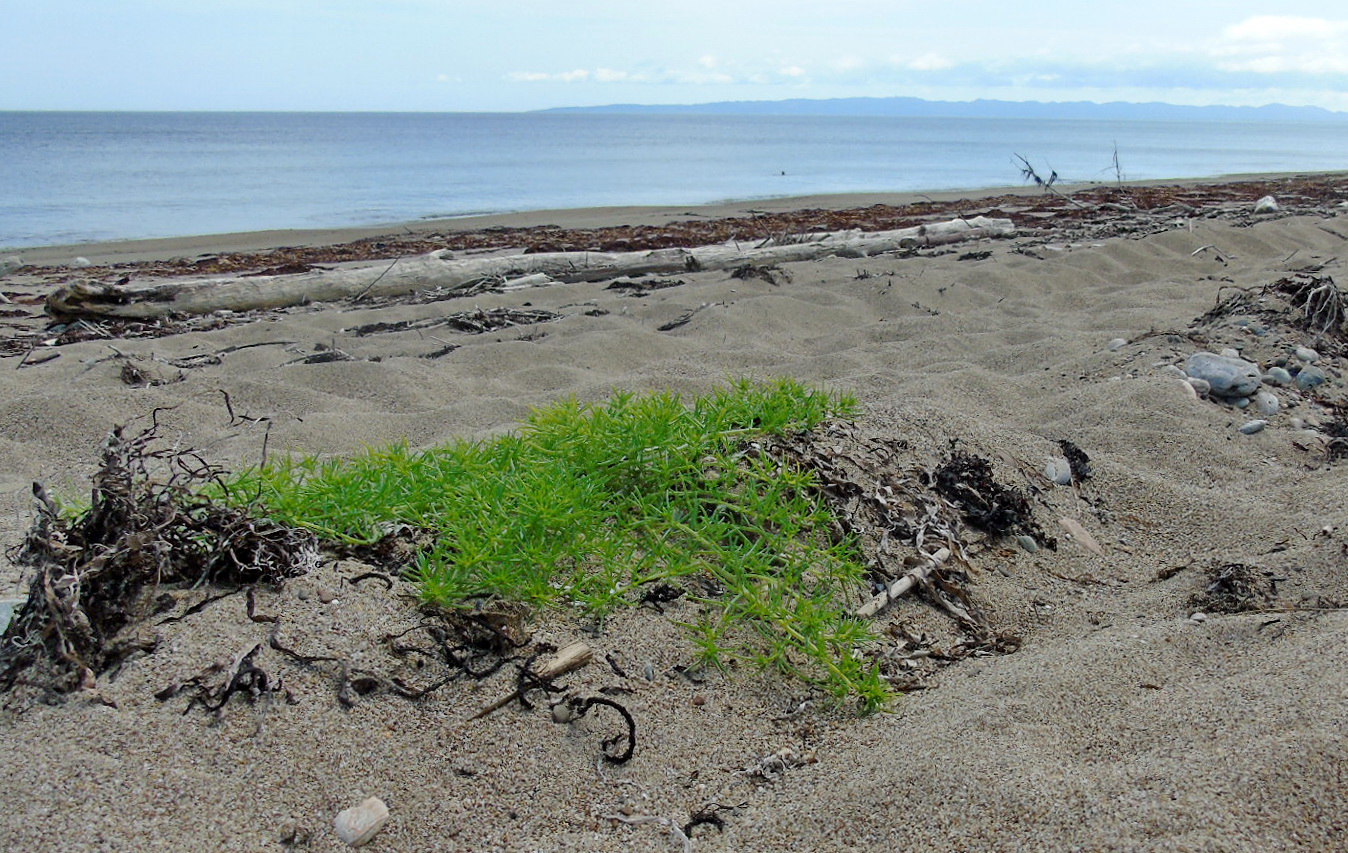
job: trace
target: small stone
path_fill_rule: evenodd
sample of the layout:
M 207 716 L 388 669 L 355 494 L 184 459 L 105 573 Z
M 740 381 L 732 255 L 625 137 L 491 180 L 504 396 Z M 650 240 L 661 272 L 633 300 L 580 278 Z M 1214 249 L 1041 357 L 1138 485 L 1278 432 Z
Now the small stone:
M 22 268 L 25 264 L 21 257 L 16 255 L 7 256 L 0 259 L 0 275 L 6 275 Z
M 1033 554 L 1039 552 L 1039 545 L 1030 535 L 1021 535 L 1016 537 L 1017 544 L 1026 552 Z
M 1305 367 L 1297 374 L 1295 382 L 1297 387 L 1302 390 L 1309 390 L 1319 386 L 1327 381 L 1327 377 L 1324 371 L 1318 367 L 1310 366 Z
M 569 723 L 574 719 L 575 713 L 574 709 L 568 702 L 562 702 L 553 705 L 551 711 L 554 722 L 561 724 Z
M 389 812 L 385 803 L 377 797 L 370 797 L 359 804 L 338 813 L 334 822 L 334 829 L 341 840 L 352 847 L 359 847 L 367 843 L 381 830 L 388 818 Z
M 1178 378 L 1183 380 L 1187 380 L 1187 376 L 1182 368 L 1173 364 L 1165 364 L 1161 369 L 1161 373 Z
M 296 593 L 297 597 L 300 601 L 308 601 L 312 596 L 312 590 L 307 586 L 299 586 Z
M 1116 338 L 1109 341 L 1107 347 L 1110 352 L 1121 350 L 1128 342 L 1123 338 Z
M 1239 432 L 1247 435 L 1251 435 L 1262 431 L 1267 425 L 1267 421 L 1262 419 L 1256 419 L 1247 422 L 1239 427 Z
M 1195 612 L 1188 618 L 1195 623 L 1201 623 L 1206 621 L 1208 617 L 1204 612 Z
M 1072 481 L 1072 474 L 1070 464 L 1065 458 L 1057 457 L 1049 460 L 1045 466 L 1044 473 L 1045 478 L 1058 485 L 1069 485 Z
M 1281 387 L 1291 384 L 1293 379 L 1291 375 L 1284 367 L 1279 366 L 1275 366 L 1270 368 L 1266 374 L 1261 378 L 1264 383 Z
M 1187 381 L 1197 397 L 1204 398 L 1210 394 L 1211 390 L 1211 385 L 1207 380 L 1196 377 L 1190 377 Z
M 1233 359 L 1238 359 L 1241 357 L 1241 353 L 1236 349 L 1227 347 L 1221 350 L 1219 354 L 1224 358 Z
M 692 696 L 691 703 L 694 707 L 701 707 L 705 705 L 706 701 L 705 696 L 700 694 Z
M 1277 396 L 1267 391 L 1261 391 L 1253 396 L 1253 405 L 1260 415 L 1267 417 L 1277 414 L 1280 409 L 1280 404 Z
M 318 597 L 321 603 L 328 604 L 334 601 L 338 598 L 338 593 L 329 587 L 325 586 L 319 586 L 317 592 Z
M 1275 198 L 1271 195 L 1267 195 L 1257 200 L 1253 208 L 1254 214 L 1260 214 L 1276 212 L 1279 210 L 1279 205 Z
M 1239 397 L 1237 398 L 1232 398 L 1228 401 L 1237 408 L 1242 409 L 1249 407 L 1251 403 L 1251 399 L 1247 397 Z
M 1297 346 L 1293 353 L 1297 359 L 1303 362 L 1311 363 L 1319 359 L 1319 354 L 1316 350 L 1303 346 Z
M 78 268 L 86 268 L 93 265 L 89 259 L 81 256 L 78 256 L 73 259 L 72 266 Z
M 1219 396 L 1230 397 L 1248 396 L 1259 388 L 1261 380 L 1261 373 L 1257 365 L 1242 359 L 1223 356 L 1208 352 L 1198 352 L 1190 356 L 1186 362 L 1185 371 L 1190 377 L 1202 379 L 1208 382 L 1212 393 Z

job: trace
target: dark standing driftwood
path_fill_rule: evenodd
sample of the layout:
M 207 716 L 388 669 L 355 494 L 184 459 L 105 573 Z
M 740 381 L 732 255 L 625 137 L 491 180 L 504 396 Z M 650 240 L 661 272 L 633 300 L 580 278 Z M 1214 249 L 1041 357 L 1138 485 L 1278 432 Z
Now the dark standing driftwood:
M 686 249 L 676 248 L 637 252 L 560 252 L 459 259 L 446 249 L 388 264 L 317 270 L 297 274 L 183 278 L 149 281 L 126 285 L 79 282 L 59 288 L 47 297 L 48 311 L 59 316 L 86 316 L 149 319 L 173 315 L 199 315 L 222 311 L 245 311 L 360 298 L 387 298 L 434 290 L 443 292 L 470 291 L 490 282 L 523 287 L 552 282 L 602 281 L 625 275 L 664 274 L 810 260 L 828 256 L 863 257 L 896 250 L 943 244 L 984 237 L 1005 237 L 1015 233 L 1012 221 L 979 216 L 884 232 L 844 231 L 773 239 L 753 245 L 732 243 Z

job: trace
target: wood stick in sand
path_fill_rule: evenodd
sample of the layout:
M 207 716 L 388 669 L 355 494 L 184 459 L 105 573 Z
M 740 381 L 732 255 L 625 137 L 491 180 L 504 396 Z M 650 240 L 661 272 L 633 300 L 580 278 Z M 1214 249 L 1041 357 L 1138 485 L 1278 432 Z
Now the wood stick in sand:
M 869 618 L 874 616 L 894 600 L 905 594 L 921 581 L 926 579 L 932 571 L 950 557 L 951 551 L 944 547 L 926 557 L 925 561 L 907 572 L 855 612 L 857 616 Z
M 585 666 L 593 660 L 593 650 L 583 641 L 577 641 L 562 649 L 551 659 L 532 673 L 540 678 L 546 680 L 555 678 Z M 474 720 L 483 718 L 520 697 L 521 691 L 516 690 L 480 710 L 469 719 Z

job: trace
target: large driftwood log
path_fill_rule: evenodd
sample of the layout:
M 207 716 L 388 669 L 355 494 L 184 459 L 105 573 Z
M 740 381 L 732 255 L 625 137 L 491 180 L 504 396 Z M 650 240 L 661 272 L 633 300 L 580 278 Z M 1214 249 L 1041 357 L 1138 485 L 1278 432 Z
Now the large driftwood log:
M 884 232 L 845 231 L 765 241 L 755 245 L 731 244 L 622 253 L 560 252 L 459 259 L 446 249 L 375 266 L 353 266 L 288 275 L 182 278 L 139 282 L 125 286 L 83 282 L 61 287 L 47 297 L 47 310 L 56 315 L 148 319 L 170 315 L 201 315 L 223 310 L 246 311 L 358 298 L 387 298 L 434 290 L 445 292 L 470 291 L 487 284 L 541 276 L 560 282 L 600 281 L 621 276 L 730 268 L 747 264 L 779 264 L 831 256 L 862 257 L 900 249 L 943 244 L 982 237 L 1005 237 L 1015 233 L 1012 221 L 979 216 Z

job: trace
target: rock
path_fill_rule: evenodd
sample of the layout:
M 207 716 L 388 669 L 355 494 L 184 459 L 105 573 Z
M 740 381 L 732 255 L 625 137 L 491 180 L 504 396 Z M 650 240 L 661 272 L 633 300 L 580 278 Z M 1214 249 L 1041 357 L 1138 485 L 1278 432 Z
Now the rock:
M 390 815 L 385 803 L 377 797 L 370 797 L 359 804 L 338 813 L 334 822 L 334 829 L 341 840 L 352 847 L 359 847 L 369 842 L 382 828 Z
M 1028 553 L 1037 553 L 1039 549 L 1038 543 L 1030 535 L 1021 535 L 1016 537 L 1016 541 L 1021 548 Z
M 1253 213 L 1258 214 L 1270 213 L 1279 211 L 1279 206 L 1275 198 L 1270 195 L 1266 195 L 1258 200 L 1253 207 Z
M 324 604 L 328 604 L 334 601 L 338 598 L 338 593 L 329 587 L 325 586 L 318 586 L 317 595 L 320 602 Z
M 1278 386 L 1285 386 L 1291 384 L 1293 380 L 1292 375 L 1283 367 L 1279 366 L 1275 366 L 1270 368 L 1266 374 L 1262 377 L 1262 381 L 1267 384 Z
M 1257 412 L 1261 415 L 1268 417 L 1277 414 L 1280 408 L 1280 403 L 1277 396 L 1270 392 L 1266 391 L 1260 391 L 1253 396 L 1253 404 Z
M 1072 481 L 1072 474 L 1070 464 L 1065 458 L 1057 457 L 1049 460 L 1045 466 L 1044 471 L 1045 478 L 1058 485 L 1069 485 Z
M 7 256 L 0 259 L 0 275 L 6 275 L 22 268 L 25 264 L 21 257 L 16 255 Z
M 1209 618 L 1204 612 L 1194 612 L 1189 618 L 1190 621 L 1196 624 L 1204 622 Z
M 1294 351 L 1295 357 L 1302 362 L 1311 363 L 1319 359 L 1319 354 L 1316 350 L 1303 346 L 1297 346 Z
M 1219 354 L 1224 358 L 1233 359 L 1238 359 L 1242 357 L 1240 351 L 1229 347 L 1221 350 Z
M 1256 419 L 1247 422 L 1239 427 L 1239 432 L 1247 435 L 1251 435 L 1262 431 L 1267 425 L 1267 421 L 1262 419 Z
M 1302 390 L 1310 390 L 1326 382 L 1327 380 L 1327 375 L 1322 369 L 1312 366 L 1306 366 L 1296 376 L 1295 381 L 1298 388 Z
M 1127 340 L 1123 338 L 1115 338 L 1108 343 L 1107 348 L 1111 352 L 1120 350 L 1122 348 L 1127 345 Z
M 1192 355 L 1187 359 L 1185 369 L 1189 376 L 1207 381 L 1213 394 L 1225 397 L 1243 397 L 1254 393 L 1261 385 L 1261 373 L 1257 365 L 1239 358 L 1232 358 L 1208 352 L 1199 352 Z
M 73 259 L 72 266 L 76 268 L 86 268 L 94 265 L 87 257 L 78 256 Z
M 1173 376 L 1182 380 L 1187 380 L 1187 375 L 1182 368 L 1173 364 L 1166 364 L 1161 367 L 1161 372 L 1166 375 Z
M 1211 388 L 1210 383 L 1205 379 L 1193 377 L 1186 381 L 1192 389 L 1197 397 L 1204 398 L 1210 394 Z

